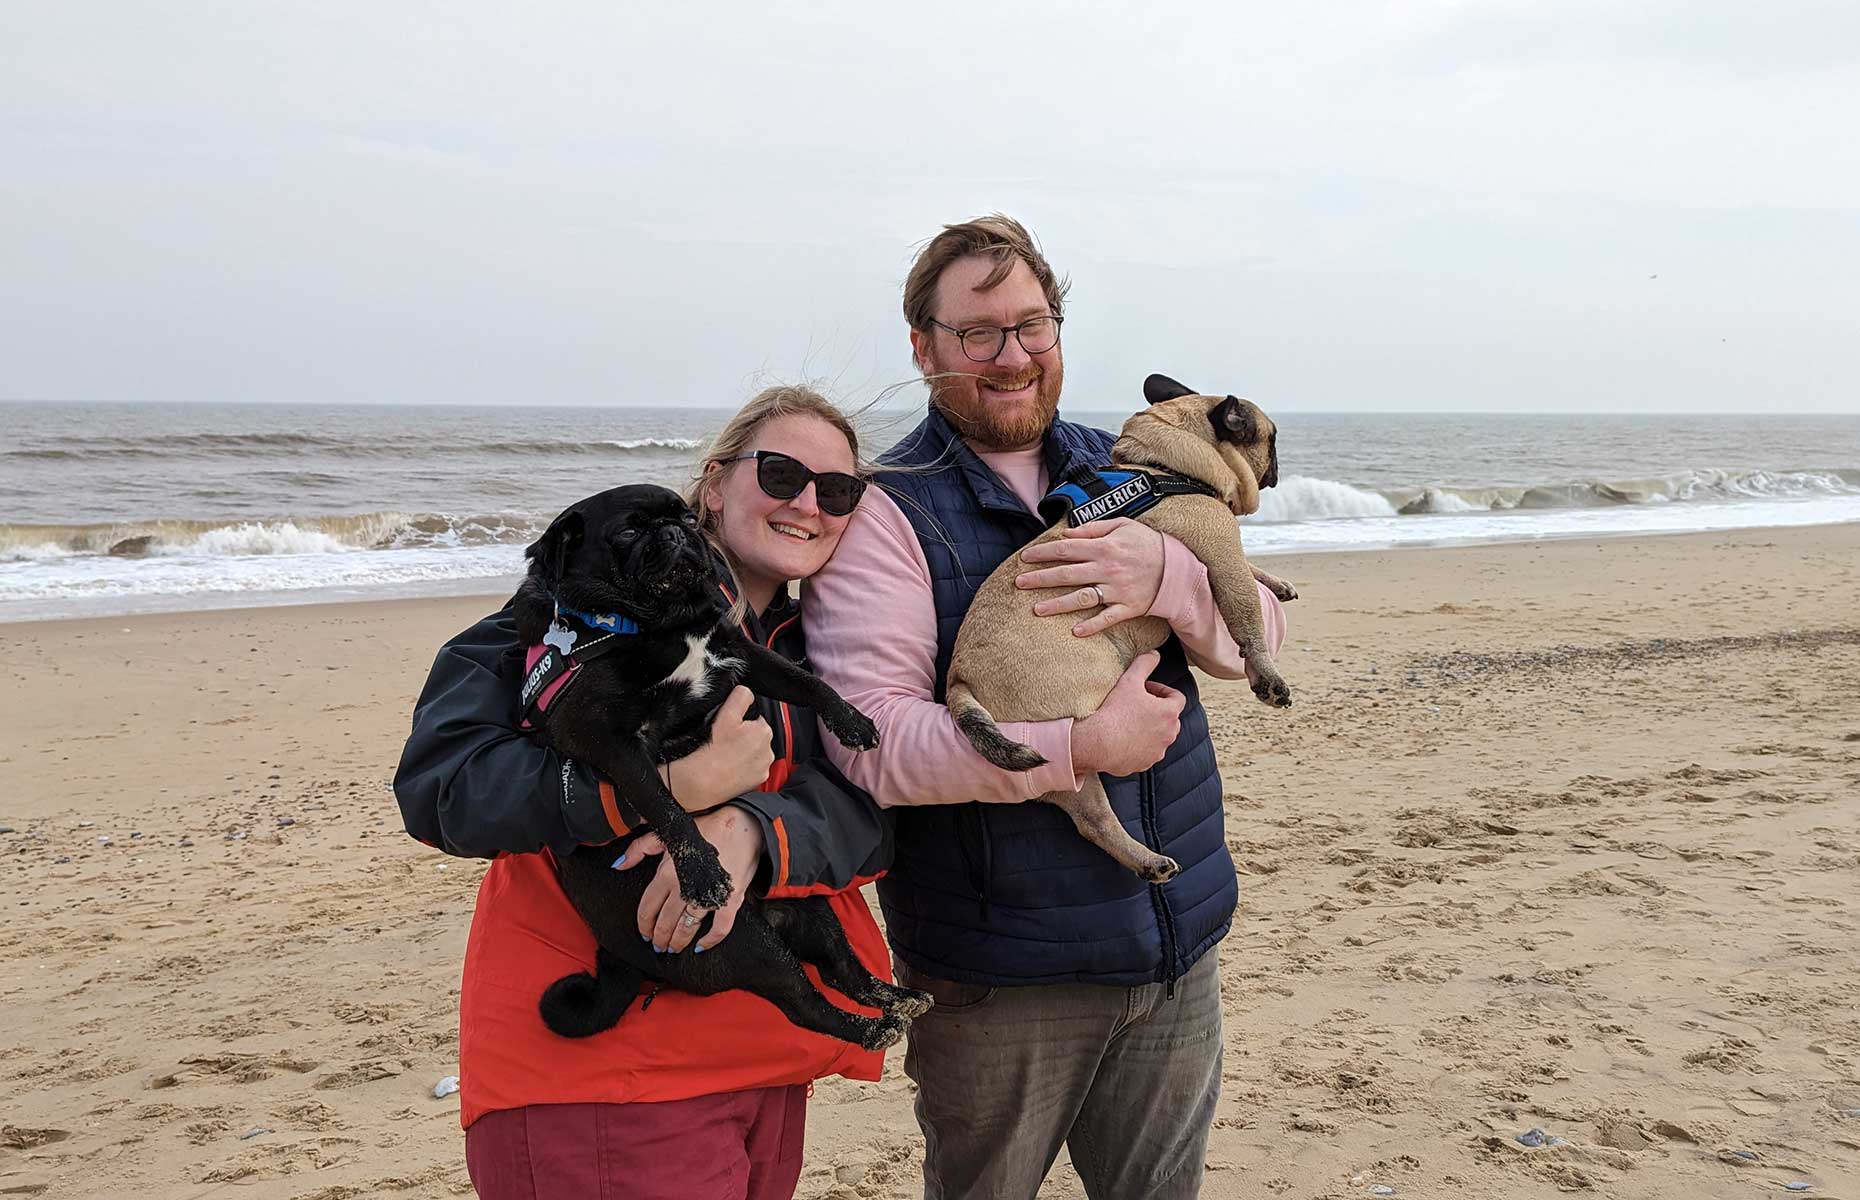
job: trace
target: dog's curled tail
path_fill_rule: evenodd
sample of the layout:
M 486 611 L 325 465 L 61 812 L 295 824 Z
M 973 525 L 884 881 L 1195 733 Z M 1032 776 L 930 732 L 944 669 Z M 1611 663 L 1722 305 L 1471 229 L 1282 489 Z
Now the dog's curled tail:
M 961 682 L 951 682 L 946 694 L 946 702 L 959 728 L 978 752 L 992 764 L 1004 769 L 1026 771 L 1045 765 L 1048 760 L 1030 747 L 1012 740 L 1003 735 L 991 715 L 975 698 L 968 686 Z
M 614 1027 L 637 994 L 644 978 L 643 973 L 603 948 L 597 952 L 597 970 L 596 974 L 578 973 L 565 976 L 546 988 L 539 1005 L 545 1026 L 560 1036 L 574 1038 L 588 1037 Z

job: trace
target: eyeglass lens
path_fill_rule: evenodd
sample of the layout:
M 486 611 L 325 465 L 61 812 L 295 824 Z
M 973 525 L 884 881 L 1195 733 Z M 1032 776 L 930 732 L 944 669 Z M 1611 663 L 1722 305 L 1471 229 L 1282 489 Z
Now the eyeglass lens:
M 961 343 L 966 356 L 975 361 L 987 362 L 996 358 L 1004 346 L 1008 329 L 994 326 L 980 326 L 971 328 L 961 333 Z M 1058 339 L 1059 322 L 1051 317 L 1038 317 L 1024 322 L 1013 330 L 1023 350 L 1030 355 L 1043 353 L 1052 349 Z
M 799 496 L 811 479 L 816 485 L 816 499 L 822 509 L 831 515 L 844 517 L 852 511 L 864 489 L 863 481 L 854 476 L 839 472 L 814 473 L 797 459 L 768 451 L 758 458 L 758 485 L 772 498 L 786 500 Z

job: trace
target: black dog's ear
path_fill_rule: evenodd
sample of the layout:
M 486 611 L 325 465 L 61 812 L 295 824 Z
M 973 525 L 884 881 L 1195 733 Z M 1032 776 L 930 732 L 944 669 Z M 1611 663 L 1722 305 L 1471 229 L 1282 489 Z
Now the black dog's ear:
M 1152 374 L 1144 380 L 1143 391 L 1146 402 L 1151 405 L 1178 398 L 1197 394 L 1194 390 L 1167 376 L 1159 374 Z
M 559 582 L 569 559 L 583 538 L 585 527 L 585 518 L 579 509 L 569 509 L 560 514 L 538 540 L 526 549 L 525 556 L 539 567 L 542 577 L 551 583 Z
M 1257 432 L 1251 409 L 1237 398 L 1230 395 L 1210 412 L 1210 422 L 1223 439 L 1242 445 L 1250 445 L 1256 440 Z

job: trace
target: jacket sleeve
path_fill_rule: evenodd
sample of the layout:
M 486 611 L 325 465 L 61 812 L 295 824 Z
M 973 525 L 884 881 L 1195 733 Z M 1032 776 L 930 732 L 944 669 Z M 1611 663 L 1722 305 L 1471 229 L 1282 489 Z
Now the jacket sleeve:
M 441 648 L 414 710 L 411 730 L 392 784 L 408 831 L 416 839 L 456 856 L 490 858 L 502 853 L 534 852 L 546 846 L 563 853 L 579 843 L 600 844 L 618 837 L 602 804 L 602 781 L 589 769 L 531 740 L 520 731 L 516 687 L 502 672 L 503 660 L 519 646 L 514 621 L 507 609 L 477 623 Z
M 779 791 L 749 793 L 732 802 L 754 815 L 763 828 L 769 898 L 780 898 L 839 891 L 855 882 L 875 878 L 891 865 L 892 835 L 890 821 L 864 792 L 853 785 L 824 757 L 817 756 L 800 764 Z

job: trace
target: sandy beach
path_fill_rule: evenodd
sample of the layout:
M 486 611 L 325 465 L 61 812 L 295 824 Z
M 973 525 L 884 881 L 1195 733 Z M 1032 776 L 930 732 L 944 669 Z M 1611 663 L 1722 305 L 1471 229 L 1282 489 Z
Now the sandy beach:
M 1860 1196 L 1860 524 L 1815 528 L 1272 559 L 1301 589 L 1281 666 L 1298 699 L 1290 711 L 1267 711 L 1236 685 L 1208 685 L 1243 905 L 1221 953 L 1227 1031 L 1225 1080 L 1204 1195 L 1219 1197 L 1488 1197 L 1773 1195 L 1802 1180 L 1816 1197 Z M 0 853 L 0 1081 L 0 1196 L 336 1200 L 470 1195 L 454 1098 L 434 1099 L 433 1083 L 456 1070 L 458 970 L 481 863 L 447 858 L 404 836 L 388 785 L 413 698 L 438 643 L 497 601 L 453 598 L 0 625 Z M 894 1052 L 881 1083 L 822 1082 L 813 1103 L 801 1197 L 846 1200 L 920 1195 L 911 1090 Z M 1041 1195 L 1083 1196 L 1063 1158 Z

